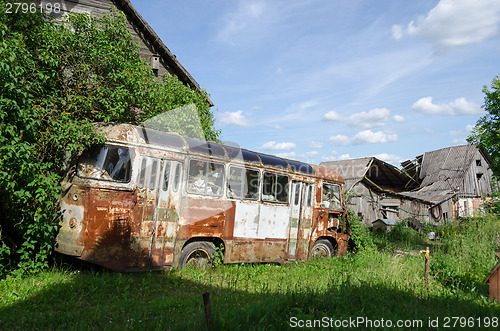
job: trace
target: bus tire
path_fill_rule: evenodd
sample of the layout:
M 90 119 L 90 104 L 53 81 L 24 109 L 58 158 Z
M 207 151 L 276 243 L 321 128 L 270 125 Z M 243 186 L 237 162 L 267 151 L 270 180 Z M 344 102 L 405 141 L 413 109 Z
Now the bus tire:
M 311 253 L 311 258 L 326 257 L 332 257 L 333 255 L 334 250 L 333 246 L 329 240 L 325 239 L 318 239 L 314 244 Z
M 179 267 L 183 268 L 189 265 L 198 268 L 204 268 L 212 265 L 213 259 L 215 252 L 215 246 L 213 243 L 204 241 L 198 241 L 190 243 L 183 248 L 181 252 L 179 263 Z

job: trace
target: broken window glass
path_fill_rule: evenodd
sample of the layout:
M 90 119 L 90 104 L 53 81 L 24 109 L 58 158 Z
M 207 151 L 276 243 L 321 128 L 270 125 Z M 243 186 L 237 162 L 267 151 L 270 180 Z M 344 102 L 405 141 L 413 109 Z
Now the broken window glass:
M 269 202 L 277 202 L 286 203 L 288 200 L 288 191 L 289 177 L 285 175 L 278 174 L 269 172 L 265 172 L 263 177 L 262 200 Z
M 207 161 L 191 160 L 190 164 L 188 182 L 188 192 L 193 193 L 221 196 L 222 192 L 223 182 L 224 165 Z
M 322 188 L 322 201 L 321 206 L 322 208 L 339 210 L 342 209 L 341 193 L 340 189 L 340 185 L 328 183 L 324 182 Z
M 247 199 L 255 200 L 258 198 L 259 180 L 259 171 L 257 170 L 234 166 L 230 166 L 229 170 L 228 187 L 228 196 L 232 198 Z
M 124 182 L 129 182 L 131 174 L 131 153 L 129 149 L 125 147 L 111 146 L 95 146 L 85 151 L 79 161 L 77 175 L 81 177 L 111 181 Z

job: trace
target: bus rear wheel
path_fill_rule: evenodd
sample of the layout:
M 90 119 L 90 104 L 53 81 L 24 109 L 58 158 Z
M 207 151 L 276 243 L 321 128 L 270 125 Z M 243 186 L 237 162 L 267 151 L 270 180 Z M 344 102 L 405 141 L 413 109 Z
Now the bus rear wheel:
M 197 268 L 205 268 L 212 265 L 213 259 L 215 252 L 215 247 L 214 243 L 201 241 L 199 242 L 193 242 L 187 245 L 182 249 L 179 263 L 179 267 L 183 268 L 187 266 L 191 266 Z
M 333 246 L 329 240 L 325 239 L 320 239 L 315 242 L 312 249 L 311 256 L 312 258 L 325 257 L 332 257 L 333 255 L 334 250 Z

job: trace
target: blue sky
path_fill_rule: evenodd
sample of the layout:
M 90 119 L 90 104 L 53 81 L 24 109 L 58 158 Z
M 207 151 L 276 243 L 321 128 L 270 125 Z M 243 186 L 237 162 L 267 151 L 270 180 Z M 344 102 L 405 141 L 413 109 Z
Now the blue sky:
M 211 96 L 217 127 L 222 129 L 222 140 L 233 142 L 249 149 L 317 164 L 324 161 L 373 156 L 394 164 L 432 150 L 465 143 L 471 128 L 484 113 L 481 107 L 484 101 L 483 85 L 490 86 L 492 79 L 500 73 L 500 0 L 387 0 L 300 0 L 193 1 L 131 0 L 133 5 L 196 80 Z

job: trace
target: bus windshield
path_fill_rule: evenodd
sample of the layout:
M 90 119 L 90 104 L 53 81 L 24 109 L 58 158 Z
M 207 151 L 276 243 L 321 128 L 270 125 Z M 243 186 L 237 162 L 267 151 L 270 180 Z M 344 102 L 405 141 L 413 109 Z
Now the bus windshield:
M 84 152 L 79 161 L 77 175 L 80 177 L 120 182 L 129 182 L 131 177 L 131 163 L 130 150 L 127 148 L 115 146 L 94 146 Z
M 339 184 L 334 184 L 323 182 L 322 198 L 322 202 L 321 204 L 322 208 L 333 209 L 338 210 L 342 209 L 341 192 Z

